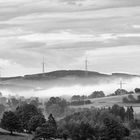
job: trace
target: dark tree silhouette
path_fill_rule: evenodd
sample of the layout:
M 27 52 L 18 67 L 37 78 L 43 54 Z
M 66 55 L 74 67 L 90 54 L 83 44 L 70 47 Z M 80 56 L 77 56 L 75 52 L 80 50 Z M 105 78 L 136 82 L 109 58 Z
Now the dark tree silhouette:
M 30 132 L 33 131 L 35 131 L 37 127 L 41 127 L 46 121 L 43 115 L 35 115 L 37 116 L 33 116 L 30 120 L 28 124 L 28 128 Z
M 104 130 L 104 137 L 103 135 L 104 140 L 110 140 L 114 139 L 118 140 L 122 140 L 124 137 L 129 136 L 130 133 L 128 129 L 123 126 L 123 125 L 112 118 L 106 117 L 104 120 L 105 127 Z
M 140 93 L 140 88 L 135 88 L 135 93 Z
M 30 119 L 34 116 L 42 114 L 41 115 L 43 114 L 39 111 L 40 110 L 33 105 L 29 104 L 24 104 L 18 107 L 17 108 L 15 112 L 19 119 L 20 119 L 21 123 L 23 129 L 29 131 L 28 126 Z
M 3 115 L 3 118 L 1 120 L 1 127 L 11 132 L 12 135 L 13 133 L 13 131 L 19 131 L 20 127 L 20 122 L 18 118 L 15 114 L 14 112 L 10 111 L 9 112 L 5 112 Z
M 128 107 L 127 106 L 126 116 L 128 121 L 134 120 L 134 111 L 132 106 Z
M 53 116 L 52 115 L 51 113 L 49 117 L 48 116 L 48 121 L 40 127 L 37 128 L 35 134 L 35 139 L 38 138 L 44 138 L 44 140 L 46 139 L 55 138 L 57 134 L 57 125 L 55 120 Z

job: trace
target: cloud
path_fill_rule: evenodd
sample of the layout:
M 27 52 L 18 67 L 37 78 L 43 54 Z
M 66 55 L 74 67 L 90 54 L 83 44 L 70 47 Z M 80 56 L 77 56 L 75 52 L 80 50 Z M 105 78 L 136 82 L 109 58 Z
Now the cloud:
M 13 63 L 11 61 L 4 59 L 0 59 L 0 68 L 6 67 L 11 65 Z
M 140 25 L 134 25 L 131 27 L 138 29 L 140 29 Z
M 76 1 L 63 0 L 0 0 L 0 56 L 2 60 L 7 60 L 10 62 L 15 62 L 17 66 L 12 68 L 8 67 L 8 69 L 14 71 L 15 70 L 18 75 L 17 67 L 21 72 L 18 74 L 25 74 L 29 71 L 38 72 L 41 67 L 42 57 L 45 56 L 46 60 L 47 71 L 59 69 L 83 69 L 83 62 L 88 52 L 90 52 L 90 58 L 94 66 L 90 66 L 92 70 L 95 66 L 98 71 L 105 71 L 107 72 L 117 70 L 128 70 L 129 61 L 134 63 L 135 60 L 139 59 L 137 52 L 138 48 L 133 46 L 139 46 L 140 42 L 139 40 L 140 34 L 139 28 L 140 22 L 140 0 L 117 0 L 119 1 L 111 0 L 74 0 Z M 122 65 L 119 57 L 119 54 L 126 63 Z M 7 70 L 4 75 L 14 74 Z M 138 72 L 138 67 L 132 71 Z M 96 62 L 92 61 L 96 58 Z M 112 57 L 111 51 L 114 55 Z
M 61 44 L 66 43 L 82 42 L 99 41 L 104 41 L 112 39 L 116 39 L 117 37 L 110 34 L 102 34 L 98 36 L 96 36 L 92 34 L 82 34 L 67 32 L 63 31 L 65 32 L 52 33 L 44 34 L 34 34 L 22 36 L 19 37 L 19 39 L 21 39 L 31 42 L 37 41 L 38 42 L 44 42 L 49 45 Z

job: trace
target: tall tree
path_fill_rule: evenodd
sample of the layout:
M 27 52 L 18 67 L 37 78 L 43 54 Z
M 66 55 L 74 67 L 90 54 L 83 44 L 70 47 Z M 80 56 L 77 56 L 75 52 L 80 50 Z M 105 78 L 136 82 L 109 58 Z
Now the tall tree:
M 42 125 L 42 126 L 37 128 L 35 134 L 35 138 L 44 138 L 44 140 L 46 139 L 55 138 L 57 133 L 57 127 L 56 122 L 53 116 L 52 115 L 51 113 L 49 117 L 48 116 L 48 121 Z
M 37 116 L 33 116 L 30 120 L 28 124 L 28 128 L 30 132 L 32 131 L 36 132 L 35 131 L 37 127 L 41 127 L 46 121 L 43 115 L 35 115 Z
M 106 117 L 104 120 L 105 127 L 104 132 L 104 136 L 103 136 L 105 140 L 110 140 L 114 139 L 118 140 L 122 140 L 124 137 L 129 136 L 130 133 L 128 129 L 123 126 L 123 125 L 112 118 L 110 117 Z
M 127 106 L 126 116 L 128 121 L 134 120 L 134 111 L 132 106 L 128 107 Z
M 3 118 L 1 120 L 1 124 L 2 128 L 3 128 L 11 132 L 12 135 L 13 133 L 13 131 L 19 131 L 20 127 L 20 122 L 18 118 L 14 112 L 10 111 L 9 112 L 5 112 L 3 115 Z
M 17 108 L 15 112 L 18 117 L 20 120 L 22 124 L 22 128 L 28 131 L 29 131 L 28 126 L 28 124 L 31 118 L 34 116 L 42 114 L 39 110 L 39 109 L 34 106 L 35 105 L 28 104 L 24 104 L 18 107 Z

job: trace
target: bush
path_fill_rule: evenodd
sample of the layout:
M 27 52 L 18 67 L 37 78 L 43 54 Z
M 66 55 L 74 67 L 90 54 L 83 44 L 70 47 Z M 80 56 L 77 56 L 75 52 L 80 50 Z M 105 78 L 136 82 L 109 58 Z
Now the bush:
M 82 100 L 78 101 L 72 101 L 70 104 L 74 106 L 84 105 L 85 104 L 91 104 L 91 102 L 92 101 L 88 100 L 83 101 L 85 100 Z
M 95 91 L 90 95 L 88 97 L 89 99 L 96 98 L 106 97 L 105 96 L 105 95 L 103 91 Z
M 140 93 L 140 88 L 135 88 L 135 93 Z
M 137 130 L 132 130 L 130 137 L 133 139 L 131 140 L 140 140 L 140 130 L 136 129 Z

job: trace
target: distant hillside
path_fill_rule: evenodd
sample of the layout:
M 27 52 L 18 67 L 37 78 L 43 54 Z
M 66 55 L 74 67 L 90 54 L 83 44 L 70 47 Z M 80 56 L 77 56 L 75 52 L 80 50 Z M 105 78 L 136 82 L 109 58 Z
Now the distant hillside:
M 86 78 L 87 78 L 96 77 L 94 78 L 100 77 L 98 78 L 103 77 L 107 77 L 105 78 L 110 77 L 110 78 L 113 77 L 118 77 L 127 78 L 140 77 L 139 75 L 134 75 L 122 73 L 112 73 L 111 75 L 107 74 L 103 74 L 98 72 L 90 71 L 88 71 L 88 75 L 85 74 L 85 71 L 81 70 L 62 70 L 58 71 L 54 71 L 46 73 L 42 73 L 29 75 L 26 75 L 22 77 L 23 76 L 11 77 L 0 78 L 1 81 L 16 79 L 34 80 L 47 79 L 45 80 L 50 79 L 48 80 L 54 79 L 68 77 Z
M 117 88 L 119 87 L 118 82 L 119 84 L 120 80 L 125 81 L 127 82 L 125 83 L 130 83 L 132 80 L 139 79 L 139 83 L 138 81 L 136 82 L 139 86 L 140 80 L 140 76 L 138 75 L 134 75 L 122 73 L 104 74 L 97 72 L 92 71 L 88 71 L 88 75 L 84 73 L 86 72 L 85 71 L 79 70 L 62 70 L 58 71 L 55 71 L 47 73 L 42 73 L 29 75 L 13 77 L 8 77 L 0 78 L 0 91 L 11 93 L 21 94 L 23 92 L 29 95 L 28 92 L 32 93 L 33 96 L 34 94 L 33 92 L 43 91 L 47 94 L 48 90 L 50 89 L 57 88 L 57 90 L 55 89 L 56 95 L 58 91 L 60 96 L 61 95 L 67 95 L 67 91 L 73 93 L 77 92 L 79 95 L 81 91 L 85 86 L 87 89 L 83 91 L 89 90 L 90 85 L 90 89 L 97 90 L 106 90 L 106 89 L 111 92 L 115 89 L 112 89 L 112 84 L 114 83 Z M 130 85 L 134 88 L 137 86 L 132 84 Z M 78 86 L 77 88 L 74 86 Z M 64 88 L 68 88 L 64 90 Z M 51 91 L 49 91 L 49 95 Z M 128 84 L 127 85 L 130 87 Z

